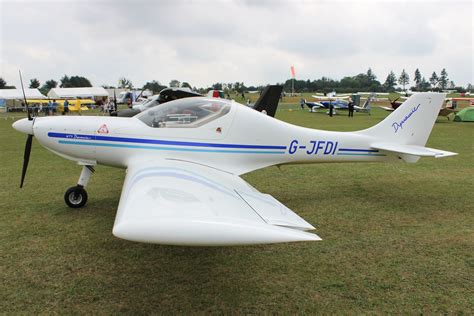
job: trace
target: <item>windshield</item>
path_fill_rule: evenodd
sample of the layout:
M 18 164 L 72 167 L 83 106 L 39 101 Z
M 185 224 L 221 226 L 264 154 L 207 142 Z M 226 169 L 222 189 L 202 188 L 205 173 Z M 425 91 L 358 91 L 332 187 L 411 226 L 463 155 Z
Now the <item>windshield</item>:
M 216 119 L 228 113 L 231 107 L 228 101 L 204 98 L 196 97 L 198 98 L 188 98 L 172 101 L 147 110 L 136 117 L 149 126 L 156 128 L 168 128 L 172 127 L 187 128 L 200 126 Z

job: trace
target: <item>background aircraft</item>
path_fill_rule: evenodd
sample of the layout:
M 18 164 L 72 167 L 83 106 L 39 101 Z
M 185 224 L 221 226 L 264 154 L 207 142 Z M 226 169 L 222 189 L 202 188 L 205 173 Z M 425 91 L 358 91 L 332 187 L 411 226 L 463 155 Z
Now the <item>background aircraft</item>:
M 370 103 L 371 103 L 371 99 L 369 97 L 364 103 L 362 106 L 359 106 L 355 105 L 354 107 L 354 111 L 362 113 L 368 113 L 370 115 L 371 108 Z
M 375 101 L 379 101 L 388 99 L 389 93 L 375 92 L 358 92 L 355 94 L 362 96 L 360 97 L 365 97 L 369 99 L 373 102 Z
M 112 112 L 110 116 L 128 117 L 132 117 L 145 110 L 170 101 L 183 98 L 203 96 L 187 88 L 164 88 L 158 95 L 154 96 L 142 103 L 134 105 L 131 109 L 127 109 L 116 112 Z M 268 115 L 273 116 L 275 115 L 278 104 L 283 87 L 276 85 L 270 85 L 265 88 L 256 103 L 250 106 L 260 112 L 264 111 Z M 221 94 L 217 94 L 217 98 L 221 98 Z M 211 95 L 214 95 L 212 91 L 218 91 L 216 90 L 211 90 Z
M 437 93 L 421 93 L 413 96 L 381 122 L 371 128 L 354 132 L 337 132 L 316 130 L 293 125 L 263 114 L 229 100 L 199 97 L 179 99 L 147 110 L 131 118 L 103 116 L 64 116 L 32 118 L 28 110 L 28 117 L 12 124 L 15 129 L 27 135 L 20 187 L 23 184 L 29 160 L 33 136 L 48 150 L 83 166 L 77 185 L 68 189 L 64 197 L 68 206 L 76 208 L 86 205 L 88 196 L 85 189 L 96 165 L 106 165 L 128 169 L 113 230 L 115 236 L 133 241 L 179 245 L 236 245 L 321 240 L 316 234 L 306 232 L 315 228 L 270 195 L 260 193 L 239 176 L 245 173 L 273 165 L 298 163 L 335 162 L 417 162 L 422 156 L 439 158 L 455 155 L 455 153 L 424 147 L 445 96 Z
M 438 114 L 438 116 L 443 116 L 448 118 L 448 121 L 451 114 L 455 114 L 458 110 L 457 109 L 457 102 L 459 101 L 463 101 L 470 100 L 470 98 L 446 98 L 444 103 Z M 403 100 L 403 101 L 407 99 L 407 97 L 399 96 L 399 97 L 392 101 L 390 101 L 391 105 L 391 107 L 390 107 L 383 106 L 379 107 L 387 111 L 393 111 L 399 107 L 404 103 L 397 100 Z
M 313 112 L 315 112 L 320 109 L 329 109 L 329 104 L 332 103 L 335 109 L 342 110 L 348 110 L 348 105 L 351 97 L 349 95 L 348 98 L 349 100 L 342 99 L 335 99 L 335 101 L 330 101 L 326 100 L 317 102 L 307 102 L 306 99 L 303 99 L 304 104 Z M 369 97 L 362 105 L 354 105 L 354 111 L 362 113 L 367 113 L 370 115 L 371 108 L 370 103 L 373 100 Z M 321 99 L 327 98 L 329 100 L 333 98 L 321 97 Z M 333 113 L 336 114 L 336 112 Z
M 455 114 L 459 111 L 458 106 L 458 102 L 462 102 L 465 101 L 471 103 L 474 101 L 474 98 L 458 97 L 454 98 L 446 98 L 444 106 L 442 108 L 439 113 L 439 116 L 445 116 L 449 120 L 451 114 Z
M 337 94 L 336 91 L 332 91 L 332 92 L 324 94 L 318 93 L 313 94 L 312 97 L 317 99 L 320 100 L 326 100 L 326 101 L 338 99 L 348 99 L 353 94 Z
M 70 112 L 79 111 L 85 111 L 89 110 L 88 105 L 92 105 L 95 104 L 95 101 L 91 99 L 67 99 L 68 103 L 69 103 L 68 108 Z M 39 106 L 41 104 L 43 108 L 47 107 L 50 101 L 54 101 L 51 99 L 28 99 L 26 101 L 32 110 L 35 111 Z M 57 110 L 62 113 L 64 104 L 65 99 L 54 99 L 57 106 Z
M 183 98 L 201 96 L 200 94 L 195 92 L 188 88 L 166 88 L 161 90 L 159 94 L 151 97 L 141 103 L 136 104 L 131 107 L 133 108 L 117 111 L 111 112 L 111 116 L 127 117 L 131 117 L 147 109 L 155 106 L 161 104 L 174 100 Z
M 264 112 L 271 117 L 275 116 L 279 101 L 283 90 L 283 86 L 279 85 L 269 85 L 262 91 L 258 99 L 255 104 L 251 104 L 248 106 L 260 112 Z
M 403 103 L 407 98 L 408 97 L 399 96 L 398 97 L 393 100 L 393 101 L 388 98 L 387 98 L 390 103 L 390 106 L 381 106 L 380 108 L 385 110 L 386 111 L 395 111 L 399 106 L 403 104 Z
M 335 109 L 347 109 L 350 97 L 350 94 L 344 94 L 336 95 L 336 92 L 332 92 L 325 95 L 316 94 L 311 96 L 317 100 L 316 102 L 307 102 L 306 99 L 303 100 L 305 105 L 313 112 L 320 109 L 329 109 L 331 103 Z M 336 113 L 334 110 L 334 114 Z

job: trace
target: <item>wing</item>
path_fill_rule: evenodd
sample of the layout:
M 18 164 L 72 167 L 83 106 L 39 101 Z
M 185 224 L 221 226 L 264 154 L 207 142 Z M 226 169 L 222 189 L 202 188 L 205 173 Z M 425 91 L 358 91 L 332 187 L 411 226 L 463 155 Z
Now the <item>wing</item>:
M 332 100 L 335 98 L 331 98 L 323 95 L 312 95 L 312 97 L 318 100 L 323 101 L 327 101 Z
M 134 241 L 176 245 L 212 246 L 235 245 L 320 240 L 319 236 L 304 231 L 315 228 L 268 194 L 262 194 L 236 175 L 198 164 L 176 160 L 162 160 L 151 164 L 135 163 L 129 166 L 124 184 L 113 231 L 116 237 Z
M 394 108 L 390 107 L 382 106 L 379 107 L 387 111 L 394 111 Z
M 333 101 L 337 99 L 333 97 L 321 96 L 313 95 L 311 96 L 319 101 Z
M 330 96 L 332 97 L 324 96 L 313 95 L 311 96 L 319 101 L 333 101 L 342 100 L 346 100 L 351 96 Z

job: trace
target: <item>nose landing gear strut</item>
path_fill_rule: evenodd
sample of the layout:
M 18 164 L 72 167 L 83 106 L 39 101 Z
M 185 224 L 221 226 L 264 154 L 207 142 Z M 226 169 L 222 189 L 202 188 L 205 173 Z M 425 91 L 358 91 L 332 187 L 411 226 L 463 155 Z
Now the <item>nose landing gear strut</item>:
M 74 208 L 80 208 L 84 206 L 87 202 L 88 197 L 87 193 L 85 189 L 92 173 L 94 173 L 94 168 L 90 165 L 84 165 L 80 177 L 76 186 L 70 188 L 66 191 L 64 196 L 65 202 L 69 207 Z

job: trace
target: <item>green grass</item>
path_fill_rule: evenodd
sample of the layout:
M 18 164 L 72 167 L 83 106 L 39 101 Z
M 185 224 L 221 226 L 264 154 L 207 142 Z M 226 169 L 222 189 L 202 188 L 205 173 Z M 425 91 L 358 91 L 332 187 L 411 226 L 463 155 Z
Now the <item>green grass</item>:
M 386 313 L 409 314 L 474 314 L 474 206 L 472 195 L 474 191 L 474 124 L 452 122 L 440 117 L 427 144 L 432 147 L 458 152 L 459 156 L 442 159 L 423 159 L 416 164 L 329 164 L 271 167 L 248 174 L 243 177 L 261 191 L 272 195 L 314 225 L 324 241 L 247 247 L 209 248 L 176 247 L 134 243 L 114 238 L 111 233 L 124 175 L 123 170 L 99 166 L 88 187 L 89 203 L 83 210 L 68 209 L 63 202 L 64 189 L 75 184 L 80 172 L 80 167 L 47 151 L 34 141 L 31 159 L 24 189 L 18 188 L 26 136 L 11 129 L 12 120 L 0 119 L 1 150 L 0 155 L 0 313 L 92 313 L 97 314 L 136 313 L 193 313 L 200 312 L 254 314 L 258 313 L 299 314 L 374 314 Z M 326 115 L 297 110 L 297 105 L 285 105 L 277 115 L 282 120 L 313 128 L 350 131 L 372 126 L 383 118 L 387 113 L 375 108 L 373 115 L 357 114 L 352 120 L 342 115 L 330 118 Z

